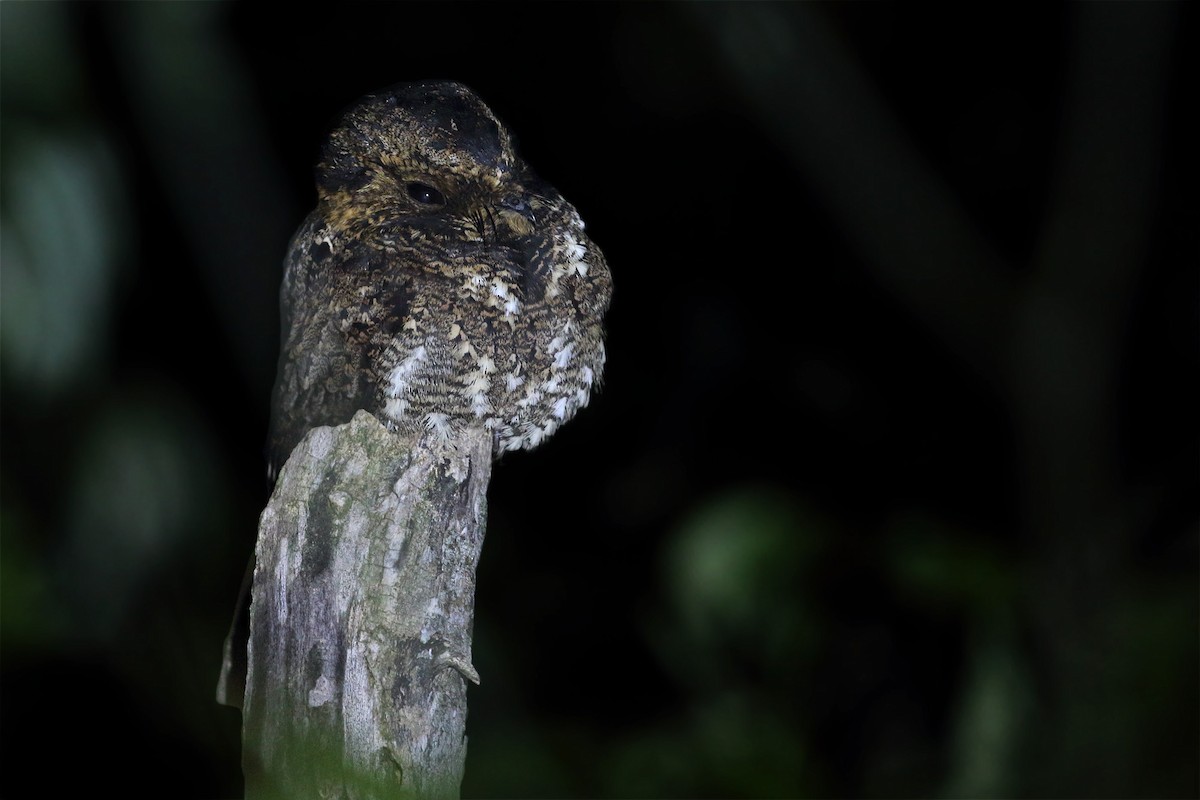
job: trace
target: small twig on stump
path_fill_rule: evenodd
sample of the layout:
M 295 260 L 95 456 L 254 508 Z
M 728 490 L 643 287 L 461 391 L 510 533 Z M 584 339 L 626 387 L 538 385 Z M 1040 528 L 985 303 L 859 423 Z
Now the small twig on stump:
M 243 754 L 248 798 L 458 797 L 465 757 L 466 679 L 479 682 L 470 658 L 476 571 L 485 529 L 487 488 L 491 467 L 491 438 L 485 430 L 471 431 L 455 442 L 457 450 L 417 445 L 388 431 L 371 415 L 361 411 L 346 425 L 313 429 L 290 456 L 260 521 L 250 626 L 249 661 L 244 710 Z

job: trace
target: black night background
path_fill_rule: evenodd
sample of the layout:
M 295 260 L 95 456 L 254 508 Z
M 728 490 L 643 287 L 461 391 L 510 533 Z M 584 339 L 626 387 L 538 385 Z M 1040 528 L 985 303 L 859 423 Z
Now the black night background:
M 1196 199 L 1196 9 L 1183 3 L 961 4 L 336 4 L 0 3 L 0 300 L 0 743 L 0 793 L 12 798 L 83 780 L 94 795 L 193 798 L 241 796 L 239 714 L 213 702 L 221 645 L 267 491 L 263 452 L 278 338 L 277 289 L 288 238 L 316 199 L 310 175 L 322 133 L 341 109 L 368 91 L 408 79 L 447 78 L 467 83 L 516 131 L 523 156 L 579 209 L 615 277 L 605 387 L 589 408 L 538 451 L 505 456 L 495 469 L 478 590 L 464 797 L 1196 797 L 1200 792 L 1198 415 L 1200 206 Z

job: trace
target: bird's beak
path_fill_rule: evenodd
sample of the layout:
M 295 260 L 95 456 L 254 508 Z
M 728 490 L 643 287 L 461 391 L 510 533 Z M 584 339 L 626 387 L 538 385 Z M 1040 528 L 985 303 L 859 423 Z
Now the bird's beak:
M 498 205 L 497 212 L 499 217 L 512 232 L 518 236 L 525 236 L 533 233 L 536 220 L 530 201 L 524 195 L 511 195 L 502 199 Z

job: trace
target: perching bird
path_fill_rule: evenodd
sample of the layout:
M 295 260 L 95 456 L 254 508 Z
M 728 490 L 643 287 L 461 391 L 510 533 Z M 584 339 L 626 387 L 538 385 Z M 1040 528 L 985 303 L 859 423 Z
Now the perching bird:
M 341 118 L 325 145 L 316 173 L 318 203 L 292 240 L 282 288 L 283 342 L 272 408 L 271 459 L 277 469 L 309 428 L 347 422 L 359 408 L 370 411 L 388 427 L 404 434 L 433 433 L 435 439 L 452 442 L 460 429 L 479 425 L 492 432 L 495 452 L 535 447 L 584 406 L 602 374 L 605 359 L 602 320 L 611 296 L 610 272 L 600 251 L 587 237 L 578 213 L 554 188 L 539 180 L 514 152 L 511 135 L 476 95 L 459 83 L 424 82 L 396 86 L 364 97 Z
M 281 292 L 282 346 L 272 404 L 269 456 L 272 479 L 310 428 L 345 423 L 364 408 L 397 434 L 448 447 L 463 429 L 482 426 L 493 436 L 493 454 L 537 446 L 585 405 L 601 377 L 605 361 L 602 322 L 611 297 L 611 277 L 603 255 L 587 236 L 577 211 L 552 187 L 538 179 L 514 151 L 512 137 L 488 107 L 466 87 L 449 81 L 402 84 L 366 96 L 344 113 L 325 142 L 316 172 L 318 203 L 291 240 Z M 245 671 L 246 615 L 241 607 L 228 637 L 218 701 L 240 707 Z

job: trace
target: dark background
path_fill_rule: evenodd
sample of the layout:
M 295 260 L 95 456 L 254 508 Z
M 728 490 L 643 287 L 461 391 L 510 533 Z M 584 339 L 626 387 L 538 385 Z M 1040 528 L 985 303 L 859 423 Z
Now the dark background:
M 516 132 L 526 159 L 579 208 L 615 275 L 605 386 L 590 407 L 538 452 L 507 455 L 495 471 L 479 586 L 465 797 L 925 796 L 1194 797 L 1198 795 L 1197 303 L 1196 12 L 1183 4 L 1082 3 L 1031 8 L 860 4 L 427 4 L 64 4 L 2 3 L 2 336 L 0 793 L 76 782 L 129 797 L 238 797 L 240 715 L 212 702 L 221 646 L 266 490 L 262 450 L 277 341 L 277 286 L 289 235 L 315 200 L 310 171 L 322 133 L 337 112 L 365 92 L 402 80 L 451 77 L 473 86 Z

